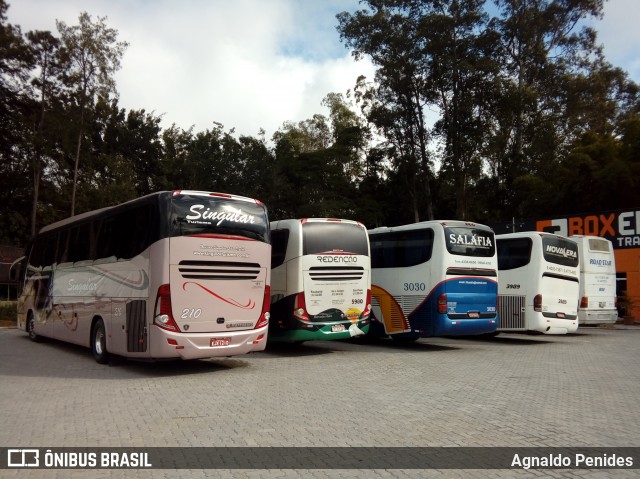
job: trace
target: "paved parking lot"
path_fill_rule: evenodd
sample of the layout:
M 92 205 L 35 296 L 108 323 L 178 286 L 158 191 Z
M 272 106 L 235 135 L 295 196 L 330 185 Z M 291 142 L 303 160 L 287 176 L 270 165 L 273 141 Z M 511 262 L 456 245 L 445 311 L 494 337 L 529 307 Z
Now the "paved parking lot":
M 586 328 L 571 336 L 534 336 L 503 334 L 492 340 L 432 338 L 401 346 L 389 340 L 370 343 L 316 342 L 239 357 L 188 362 L 140 363 L 119 359 L 106 366 L 95 364 L 89 350 L 53 341 L 34 343 L 16 329 L 0 329 L 0 447 L 123 447 L 306 446 L 313 447 L 400 446 L 435 447 L 613 447 L 640 446 L 640 327 L 616 325 L 613 329 Z M 431 477 L 454 478 L 481 477 L 564 477 L 615 478 L 637 477 L 638 470 L 374 470 L 189 470 L 32 470 L 0 470 L 1 477 L 247 477 L 293 478 L 298 477 Z

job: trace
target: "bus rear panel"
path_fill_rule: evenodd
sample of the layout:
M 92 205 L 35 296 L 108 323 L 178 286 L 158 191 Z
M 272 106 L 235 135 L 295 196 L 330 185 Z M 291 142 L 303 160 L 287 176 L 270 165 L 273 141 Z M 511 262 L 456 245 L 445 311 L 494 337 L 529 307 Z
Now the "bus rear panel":
M 370 301 L 370 267 L 368 238 L 364 226 L 357 222 L 337 219 L 312 218 L 276 221 L 271 224 L 274 244 L 273 256 L 270 341 L 295 342 L 344 339 L 365 334 L 369 326 Z
M 500 280 L 499 287 L 499 322 L 498 331 L 511 332 L 536 332 L 548 334 L 564 334 L 576 331 L 578 326 L 579 261 L 576 243 L 564 237 L 547 233 L 531 232 L 523 232 L 496 236 Z
M 389 335 L 396 339 L 415 339 L 419 337 L 475 335 L 494 332 L 496 328 L 497 269 L 494 236 L 490 228 L 480 225 L 455 221 L 441 222 L 436 221 L 391 228 L 379 228 L 370 231 L 373 265 L 373 313 L 380 327 L 372 326 L 376 332 Z

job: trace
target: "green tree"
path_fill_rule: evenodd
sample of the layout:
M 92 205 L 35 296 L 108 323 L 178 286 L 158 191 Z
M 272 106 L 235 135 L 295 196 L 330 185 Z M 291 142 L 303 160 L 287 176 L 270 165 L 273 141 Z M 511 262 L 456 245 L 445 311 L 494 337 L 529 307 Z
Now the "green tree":
M 583 20 L 602 15 L 602 0 L 495 0 L 499 13 L 495 26 L 501 36 L 501 49 L 496 52 L 502 63 L 503 78 L 494 119 L 494 129 L 488 137 L 486 154 L 489 159 L 496 195 L 493 202 L 499 206 L 494 210 L 503 219 L 519 216 L 536 205 L 537 191 L 552 180 L 560 159 L 580 133 L 568 112 L 568 105 L 565 93 L 567 85 L 578 72 L 590 70 L 593 63 L 601 58 L 601 52 L 595 42 L 596 36 L 594 30 L 584 26 Z M 535 183 L 536 195 L 529 190 Z M 540 197 L 546 196 L 544 191 L 540 190 Z M 524 183 L 528 188 L 519 188 Z
M 29 108 L 28 84 L 30 68 L 30 57 L 28 48 L 23 38 L 19 27 L 8 23 L 6 14 L 9 6 L 4 0 L 0 0 L 0 201 L 3 206 L 3 212 L 0 216 L 0 242 L 7 244 L 21 244 L 27 239 L 28 223 L 29 188 L 28 155 L 26 134 L 23 127 L 25 115 Z
M 423 8 L 429 8 L 430 2 L 383 0 L 369 0 L 364 2 L 369 9 L 353 13 L 343 12 L 337 15 L 340 36 L 346 46 L 351 48 L 356 59 L 368 56 L 377 68 L 373 84 L 363 77 L 359 78 L 356 87 L 356 98 L 361 103 L 364 114 L 387 142 L 387 147 L 379 151 L 386 151 L 393 165 L 394 170 L 405 170 L 406 191 L 409 198 L 414 220 L 418 221 L 423 217 L 433 219 L 433 211 L 429 179 L 433 177 L 432 162 L 428 148 L 429 131 L 426 119 L 427 108 L 435 103 L 435 91 L 427 84 L 429 66 L 424 57 L 425 38 L 420 28 L 420 20 L 423 15 Z M 421 213 L 420 203 L 424 204 L 424 214 Z
M 105 22 L 106 17 L 100 17 L 94 22 L 88 13 L 82 12 L 79 17 L 79 25 L 69 26 L 60 20 L 56 22 L 63 43 L 62 58 L 66 65 L 66 79 L 74 104 L 78 111 L 76 149 L 74 157 L 73 177 L 70 214 L 75 215 L 75 206 L 79 163 L 81 155 L 87 109 L 92 105 L 98 96 L 107 98 L 116 91 L 113 75 L 120 67 L 120 61 L 128 44 L 124 42 L 117 42 L 118 32 L 114 29 L 108 28 Z
M 29 154 L 33 181 L 33 186 L 31 220 L 31 236 L 35 236 L 40 195 L 40 188 L 43 172 L 46 168 L 52 155 L 54 155 L 55 144 L 54 135 L 52 129 L 60 117 L 59 97 L 61 89 L 60 77 L 61 71 L 57 56 L 61 42 L 48 31 L 32 31 L 27 33 L 28 43 L 32 57 L 32 70 L 38 73 L 31 79 L 33 112 L 28 123 L 31 134 L 29 141 L 31 153 Z M 53 109 L 53 118 L 51 115 Z

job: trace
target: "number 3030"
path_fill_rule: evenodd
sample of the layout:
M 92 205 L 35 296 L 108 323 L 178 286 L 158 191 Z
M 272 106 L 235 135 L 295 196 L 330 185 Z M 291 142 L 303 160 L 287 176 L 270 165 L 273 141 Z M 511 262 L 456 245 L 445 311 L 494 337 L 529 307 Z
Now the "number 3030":
M 426 283 L 416 282 L 414 283 L 404 283 L 404 291 L 425 291 L 426 289 Z

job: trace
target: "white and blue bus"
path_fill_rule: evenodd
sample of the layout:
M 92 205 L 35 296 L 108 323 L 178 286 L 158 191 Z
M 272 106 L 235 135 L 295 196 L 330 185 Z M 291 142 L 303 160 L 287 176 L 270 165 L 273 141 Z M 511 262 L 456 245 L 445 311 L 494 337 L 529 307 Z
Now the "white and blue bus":
M 580 285 L 580 272 L 578 246 L 575 241 L 559 235 L 540 232 L 519 232 L 496 236 L 500 280 L 499 287 L 499 320 L 498 331 L 511 332 L 536 332 L 548 334 L 563 334 L 576 332 L 578 325 L 578 301 Z
M 497 314 L 496 307 L 498 283 L 496 250 L 493 230 L 485 225 L 460 221 L 427 221 L 403 226 L 377 228 L 369 231 L 372 265 L 372 324 L 369 330 L 373 336 L 383 334 L 399 340 L 414 340 L 420 337 L 476 335 L 495 332 L 497 324 Z
M 271 318 L 269 330 L 269 341 L 295 342 L 343 339 L 365 334 L 369 328 L 370 301 L 370 267 L 369 244 L 366 228 L 360 223 L 350 220 L 321 218 L 279 220 L 271 223 L 272 251 L 271 296 Z

